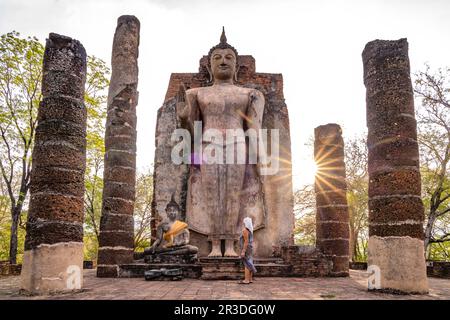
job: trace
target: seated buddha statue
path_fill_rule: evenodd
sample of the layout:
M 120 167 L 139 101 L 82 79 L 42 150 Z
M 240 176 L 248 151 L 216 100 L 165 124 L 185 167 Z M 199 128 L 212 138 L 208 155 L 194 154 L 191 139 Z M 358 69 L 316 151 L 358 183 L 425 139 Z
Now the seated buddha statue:
M 193 255 L 197 253 L 198 248 L 189 244 L 189 235 L 188 224 L 177 219 L 180 211 L 179 206 L 172 195 L 170 202 L 166 205 L 166 217 L 158 224 L 156 234 L 156 239 L 152 246 L 144 250 L 144 256 L 159 255 Z

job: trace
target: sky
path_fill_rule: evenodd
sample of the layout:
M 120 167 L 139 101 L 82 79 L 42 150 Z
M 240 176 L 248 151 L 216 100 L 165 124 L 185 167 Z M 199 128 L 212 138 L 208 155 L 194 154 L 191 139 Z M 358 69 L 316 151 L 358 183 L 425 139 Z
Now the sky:
M 137 163 L 139 170 L 146 170 L 154 162 L 154 140 L 157 110 L 162 105 L 171 72 L 194 72 L 198 70 L 199 59 L 218 43 L 222 26 L 225 26 L 228 42 L 236 48 L 240 54 L 252 55 L 256 60 L 256 72 L 283 73 L 284 93 L 290 116 L 293 176 L 294 188 L 314 181 L 314 167 L 312 147 L 308 145 L 316 126 L 329 123 L 336 123 L 342 126 L 344 139 L 366 134 L 365 93 L 361 53 L 366 43 L 375 39 L 395 40 L 408 37 L 412 73 L 424 68 L 426 62 L 435 68 L 450 66 L 450 0 L 335 1 L 253 0 L 242 1 L 234 0 L 126 0 L 95 0 L 34 0 L 0 0 L 0 35 L 15 30 L 26 36 L 37 36 L 43 43 L 51 31 L 80 40 L 89 55 L 95 55 L 110 64 L 112 42 L 118 16 L 126 14 L 136 15 L 141 23 L 139 65 L 139 85 Z

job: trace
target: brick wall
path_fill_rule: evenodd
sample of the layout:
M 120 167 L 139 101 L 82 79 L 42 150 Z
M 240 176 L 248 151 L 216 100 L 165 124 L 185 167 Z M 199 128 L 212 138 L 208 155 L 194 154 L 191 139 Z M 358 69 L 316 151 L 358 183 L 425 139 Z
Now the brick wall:
M 290 246 L 274 247 L 274 255 L 283 259 L 285 264 L 292 264 L 292 272 L 291 276 L 322 277 L 331 276 L 333 265 L 332 259 L 328 258 L 315 248 L 308 246 L 299 246 L 294 245 Z

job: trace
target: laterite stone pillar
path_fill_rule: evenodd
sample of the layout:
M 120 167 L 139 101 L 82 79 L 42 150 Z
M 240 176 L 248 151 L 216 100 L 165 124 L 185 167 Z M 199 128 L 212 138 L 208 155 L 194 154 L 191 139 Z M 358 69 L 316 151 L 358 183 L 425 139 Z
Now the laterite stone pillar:
M 328 257 L 333 261 L 333 265 L 331 276 L 349 276 L 349 218 L 346 194 L 346 178 L 344 156 L 344 143 L 340 126 L 336 124 L 327 124 L 315 128 L 315 135 L 314 152 L 317 169 L 315 182 L 316 202 L 316 246 Z
M 133 214 L 135 197 L 136 145 L 136 108 L 138 101 L 138 66 L 137 62 L 138 56 L 140 22 L 135 16 L 120 16 L 118 20 L 113 42 L 112 55 L 112 72 L 108 96 L 108 102 L 105 141 L 104 184 L 101 222 L 100 227 L 97 277 L 118 277 L 118 265 L 133 262 L 134 244 L 134 229 Z
M 84 89 L 86 77 L 86 51 L 79 42 L 68 37 L 51 33 L 46 43 L 43 66 L 42 92 L 43 98 L 38 111 L 38 118 L 33 153 L 29 209 L 26 229 L 25 250 L 21 275 L 22 289 L 37 294 L 80 289 L 82 285 L 83 252 L 84 179 L 86 156 L 86 109 L 84 103 Z
M 410 77 L 410 66 L 408 54 L 408 43 L 405 38 L 395 41 L 377 40 L 367 43 L 362 54 L 364 69 L 364 82 L 366 90 L 368 140 L 369 200 L 369 232 L 368 267 L 374 272 L 373 283 L 368 289 L 412 293 L 426 293 L 428 289 L 424 252 L 423 233 L 424 209 L 421 198 L 421 178 L 419 168 L 419 156 L 415 115 L 414 110 L 413 90 Z

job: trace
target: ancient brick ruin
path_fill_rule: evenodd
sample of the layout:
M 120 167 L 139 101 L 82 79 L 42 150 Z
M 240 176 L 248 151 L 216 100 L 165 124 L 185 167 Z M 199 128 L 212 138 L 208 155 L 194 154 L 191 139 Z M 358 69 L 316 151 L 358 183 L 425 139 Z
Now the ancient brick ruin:
M 349 217 L 346 194 L 346 178 L 344 156 L 344 143 L 340 126 L 336 124 L 328 124 L 315 128 L 315 134 L 314 153 L 317 166 L 317 171 L 315 181 L 316 203 L 316 247 L 333 261 L 332 276 L 349 276 Z
M 237 77 L 237 84 L 245 87 L 256 88 L 264 94 L 266 101 L 263 122 L 263 128 L 270 129 L 279 129 L 280 155 L 279 170 L 277 174 L 265 177 L 264 188 L 264 193 L 266 197 L 267 211 L 266 221 L 262 221 L 263 228 L 255 231 L 256 255 L 261 256 L 271 256 L 274 245 L 293 245 L 292 233 L 294 225 L 293 207 L 291 150 L 288 110 L 284 100 L 282 74 L 256 73 L 255 59 L 248 55 L 238 55 L 239 70 Z M 178 202 L 184 212 L 187 204 L 187 181 L 195 168 L 188 165 L 174 165 L 171 160 L 171 153 L 173 146 L 178 142 L 170 140 L 173 130 L 182 126 L 175 112 L 175 97 L 181 83 L 185 84 L 188 89 L 210 85 L 209 75 L 207 70 L 208 56 L 203 56 L 200 60 L 199 73 L 175 73 L 171 75 L 163 106 L 158 111 L 156 131 L 155 135 L 154 192 L 152 212 L 154 220 L 158 220 L 165 216 L 164 209 L 173 191 Z M 191 243 L 199 248 L 199 256 L 205 256 L 209 253 L 208 242 L 205 236 L 195 230 L 191 230 Z M 254 196 L 251 189 L 248 195 L 249 200 Z M 167 179 L 168 175 L 172 179 Z
M 424 254 L 423 233 L 424 209 L 421 198 L 421 178 L 419 168 L 419 157 L 412 85 L 410 77 L 410 66 L 408 54 L 408 43 L 405 38 L 395 41 L 375 40 L 367 44 L 362 54 L 364 66 L 364 83 L 367 89 L 366 98 L 367 105 L 369 192 L 369 232 L 368 267 L 379 271 L 380 286 L 373 289 L 421 293 L 428 292 Z
M 84 103 L 84 89 L 86 77 L 86 51 L 79 41 L 52 32 L 47 40 L 44 55 L 42 89 L 43 99 L 39 108 L 33 157 L 29 207 L 22 273 L 22 288 L 29 292 L 36 293 L 80 289 L 82 285 L 83 251 L 84 182 L 86 147 L 86 109 Z
M 100 228 L 97 276 L 102 277 L 117 276 L 117 265 L 125 263 L 133 262 L 134 242 L 134 226 L 133 215 L 135 195 L 136 147 L 136 106 L 138 102 L 138 67 L 137 62 L 138 54 L 140 23 L 135 16 L 121 16 L 118 20 L 113 43 L 112 56 L 112 72 L 108 96 L 108 101 L 105 142 L 104 182 L 102 212 Z
M 83 251 L 83 208 L 86 136 L 86 110 L 83 99 L 86 74 L 86 52 L 77 40 L 51 33 L 46 44 L 42 82 L 43 100 L 40 106 L 33 158 L 30 199 L 21 288 L 34 293 L 80 289 L 82 285 Z M 380 280 L 375 289 L 398 292 L 423 293 L 428 292 L 423 244 L 424 209 L 422 204 L 417 137 L 407 40 L 394 41 L 375 40 L 367 44 L 363 52 L 364 80 L 367 90 L 367 115 L 369 162 L 369 249 L 368 266 Z M 264 178 L 263 191 L 267 213 L 262 221 L 257 221 L 255 231 L 255 264 L 261 276 L 349 276 L 349 217 L 346 195 L 344 148 L 341 128 L 336 124 L 329 124 L 315 128 L 314 154 L 318 167 L 315 185 L 317 209 L 316 247 L 296 246 L 292 243 L 294 225 L 290 133 L 288 110 L 284 101 L 282 74 L 256 73 L 255 58 L 247 55 L 238 55 L 237 82 L 240 86 L 259 90 L 265 98 L 263 129 L 279 129 L 279 173 Z M 138 100 L 138 54 L 140 23 L 135 16 L 121 16 L 118 20 L 112 49 L 112 74 L 109 88 L 105 140 L 104 188 L 100 229 L 97 277 L 142 277 L 145 270 L 161 267 L 161 263 L 150 263 L 134 253 L 133 217 L 136 175 L 136 108 Z M 198 73 L 172 73 L 163 105 L 158 109 L 155 142 L 154 192 L 152 206 L 153 224 L 164 217 L 167 204 L 173 195 L 181 210 L 181 220 L 185 221 L 189 207 L 188 182 L 195 183 L 195 165 L 176 165 L 171 160 L 172 147 L 178 142 L 172 140 L 173 131 L 182 126 L 176 112 L 176 95 L 182 82 L 188 89 L 209 86 L 208 56 L 202 56 Z M 207 235 L 191 228 L 191 243 L 198 248 L 199 259 L 180 266 L 186 277 L 209 279 L 234 279 L 242 275 L 239 257 L 205 257 L 209 251 Z M 243 188 L 243 195 L 250 202 L 258 202 L 254 185 L 261 185 L 261 181 L 250 181 L 248 189 Z

